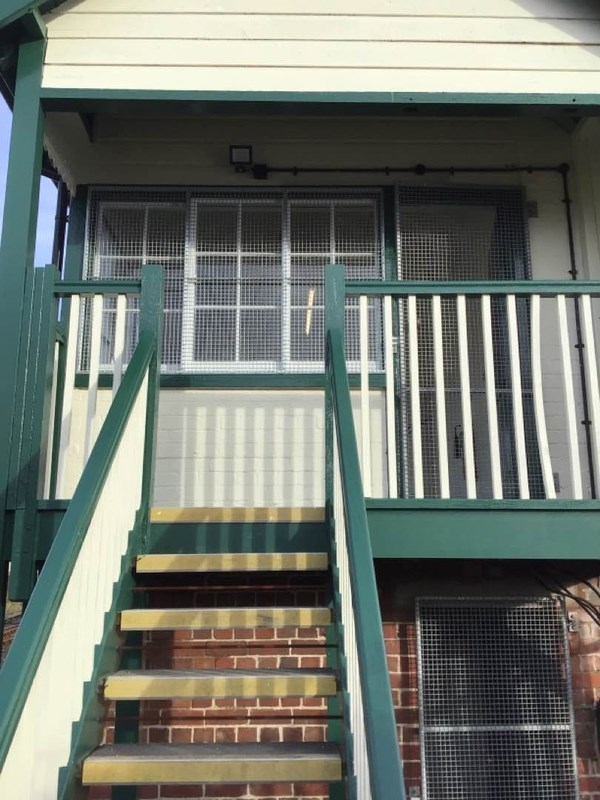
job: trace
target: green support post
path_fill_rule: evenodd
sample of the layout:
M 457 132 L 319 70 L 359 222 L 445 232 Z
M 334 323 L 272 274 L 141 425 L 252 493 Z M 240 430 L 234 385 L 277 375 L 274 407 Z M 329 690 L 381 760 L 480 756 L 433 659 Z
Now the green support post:
M 0 551 L 6 528 L 7 490 L 18 476 L 10 473 L 12 438 L 14 420 L 20 337 L 25 298 L 24 294 L 26 273 L 33 268 L 33 264 L 43 146 L 43 114 L 40 101 L 40 92 L 45 43 L 42 39 L 20 45 L 7 179 L 2 237 L 0 241 L 0 340 L 3 346 L 3 375 L 0 384 L 0 439 L 3 443 L 0 453 Z

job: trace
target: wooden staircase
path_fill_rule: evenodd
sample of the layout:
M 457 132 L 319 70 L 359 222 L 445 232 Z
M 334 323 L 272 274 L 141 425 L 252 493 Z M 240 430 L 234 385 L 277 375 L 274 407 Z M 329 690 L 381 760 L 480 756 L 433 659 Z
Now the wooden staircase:
M 331 587 L 327 553 L 280 552 L 270 553 L 151 554 L 136 558 L 137 604 L 120 614 L 120 627 L 125 637 L 125 663 L 128 667 L 106 677 L 102 688 L 107 707 L 104 744 L 91 753 L 83 762 L 82 781 L 92 799 L 109 798 L 114 786 L 139 786 L 137 798 L 224 798 L 326 798 L 343 796 L 340 711 L 336 673 L 337 650 L 332 635 Z

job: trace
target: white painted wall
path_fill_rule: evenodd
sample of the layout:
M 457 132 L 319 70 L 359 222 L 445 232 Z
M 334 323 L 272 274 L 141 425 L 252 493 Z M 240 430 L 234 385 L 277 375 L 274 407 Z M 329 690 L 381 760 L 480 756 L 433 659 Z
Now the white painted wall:
M 439 92 L 596 93 L 600 63 L 600 9 L 588 0 L 408 0 L 306 0 L 301 4 L 288 0 L 259 0 L 250 4 L 245 0 L 158 0 L 74 0 L 45 16 L 49 39 L 43 86 L 72 88 L 224 91 Z
M 320 506 L 324 505 L 324 427 L 323 392 L 316 390 L 225 390 L 163 389 L 160 394 L 154 504 L 160 506 L 257 506 L 261 507 Z M 371 455 L 374 490 L 381 495 L 387 482 L 384 441 L 384 392 L 371 391 Z M 74 400 L 73 425 L 66 483 L 67 497 L 72 492 L 81 473 L 86 390 L 76 390 Z M 98 398 L 99 416 L 104 419 L 112 398 L 108 390 L 100 390 Z M 359 394 L 353 391 L 352 396 L 356 425 L 360 426 Z

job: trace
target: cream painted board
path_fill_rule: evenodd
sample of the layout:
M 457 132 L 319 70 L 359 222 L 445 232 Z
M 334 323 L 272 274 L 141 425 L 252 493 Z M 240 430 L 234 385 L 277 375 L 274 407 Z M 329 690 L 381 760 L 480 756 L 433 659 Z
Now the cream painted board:
M 139 67 L 172 66 L 212 67 L 216 66 L 261 67 L 302 67 L 370 69 L 451 69 L 589 71 L 600 71 L 600 46 L 522 45 L 511 44 L 495 45 L 474 43 L 440 42 L 388 42 L 306 41 L 291 42 L 269 41 L 238 41 L 234 42 L 175 40 L 130 40 L 93 38 L 84 40 L 70 39 L 54 39 L 48 42 L 45 60 L 47 65 L 73 64 L 90 65 L 127 65 Z
M 72 12 L 49 18 L 48 39 L 86 39 L 105 38 L 118 39 L 283 40 L 424 41 L 499 42 L 559 44 L 597 44 L 600 40 L 600 20 L 561 20 L 559 25 L 554 20 L 508 18 L 501 21 L 492 18 L 418 17 L 388 16 L 337 16 L 334 23 L 316 14 L 261 15 L 253 14 L 78 13 L 76 7 Z
M 349 67 L 345 68 L 291 67 L 277 69 L 272 67 L 234 67 L 138 66 L 134 65 L 106 66 L 75 64 L 49 64 L 44 69 L 43 88 L 160 91 L 320 92 L 443 93 L 450 95 L 454 93 L 599 94 L 599 77 L 596 71 L 557 71 L 552 69 L 523 71 L 518 69 L 488 70 L 484 62 L 469 69 L 442 68 L 438 69 L 407 69 Z
M 396 0 L 305 0 L 300 6 L 304 14 L 364 15 L 429 16 L 433 17 L 448 16 L 537 18 L 542 17 L 562 19 L 587 19 L 594 15 L 590 10 L 591 3 L 566 0 L 487 0 L 483 3 L 478 0 L 403 0 L 402 4 Z M 67 5 L 60 8 L 59 14 L 70 13 L 71 9 L 79 13 L 145 13 L 156 12 L 168 14 L 173 13 L 226 13 L 277 14 L 298 14 L 298 3 L 294 0 L 253 0 L 250 13 L 248 0 L 172 0 L 167 4 L 162 0 L 72 0 Z

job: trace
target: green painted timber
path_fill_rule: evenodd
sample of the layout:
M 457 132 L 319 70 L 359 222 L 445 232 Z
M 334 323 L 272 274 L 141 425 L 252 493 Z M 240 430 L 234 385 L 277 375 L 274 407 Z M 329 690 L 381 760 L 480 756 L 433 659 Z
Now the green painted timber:
M 144 330 L 135 350 L 90 456 L 29 602 L 18 632 L 0 675 L 0 765 L 4 761 L 63 597 L 75 563 L 80 551 L 102 490 L 111 468 L 116 453 L 156 349 L 156 337 Z
M 479 296 L 483 294 L 494 295 L 513 294 L 519 296 L 530 296 L 536 294 L 549 297 L 561 294 L 571 297 L 587 294 L 594 296 L 600 296 L 600 281 L 578 281 L 531 280 L 527 281 L 447 281 L 443 282 L 411 281 L 347 281 L 346 286 L 346 295 L 390 295 L 395 297 L 443 295 L 454 296 L 461 294 Z
M 0 243 L 0 339 L 3 351 L 3 376 L 0 382 L 0 439 L 3 443 L 0 453 L 0 551 L 4 534 L 8 487 L 15 481 L 15 475 L 11 473 L 11 450 L 13 446 L 13 433 L 17 408 L 19 355 L 22 323 L 24 315 L 26 274 L 33 269 L 33 264 L 43 146 L 43 116 L 39 97 L 45 44 L 39 40 L 20 45 L 7 178 L 2 236 Z
M 352 608 L 356 626 L 356 643 L 361 680 L 361 690 L 369 765 L 371 795 L 374 800 L 388 800 L 392 797 L 402 800 L 406 797 L 402 766 L 400 759 L 389 675 L 365 503 L 344 352 L 344 307 L 345 301 L 344 268 L 337 264 L 325 268 L 325 304 L 326 370 L 335 422 L 335 433 L 340 469 L 340 476 L 350 578 L 353 587 Z M 327 446 L 330 451 L 327 464 L 333 459 L 333 441 L 327 440 Z M 333 491 L 334 487 L 327 485 L 327 492 Z
M 235 374 L 223 374 L 194 373 L 190 374 L 162 374 L 160 380 L 160 387 L 166 389 L 191 388 L 212 389 L 216 388 L 229 389 L 246 389 L 250 388 L 261 389 L 323 389 L 325 385 L 325 378 L 323 374 L 297 374 L 293 373 L 283 374 L 261 373 Z M 380 373 L 372 373 L 369 378 L 370 388 L 385 388 L 385 376 Z M 74 384 L 78 388 L 87 388 L 89 381 L 88 373 L 77 373 Z M 99 375 L 99 388 L 108 388 L 112 387 L 112 376 L 108 374 Z M 360 375 L 353 374 L 349 376 L 350 388 L 360 388 Z
M 155 265 L 142 266 L 141 279 L 141 292 L 139 318 L 140 335 L 155 336 L 156 345 L 149 366 L 147 396 L 147 407 L 145 427 L 141 508 L 144 516 L 143 525 L 144 529 L 143 544 L 144 549 L 149 539 L 149 520 L 148 516 L 153 488 L 160 384 L 160 375 L 163 321 L 164 275 L 162 267 Z
M 42 89 L 42 97 L 46 105 L 54 110 L 72 110 L 80 107 L 96 109 L 99 104 L 111 102 L 169 102 L 209 104 L 256 104 L 260 107 L 271 105 L 303 105 L 312 104 L 316 106 L 347 105 L 371 105 L 375 107 L 424 105 L 429 106 L 470 106 L 480 111 L 480 106 L 521 107 L 525 106 L 560 107 L 573 111 L 580 105 L 590 112 L 600 105 L 600 93 L 571 94 L 561 93 L 543 93 L 425 92 L 336 92 L 258 91 L 205 91 L 97 89 L 79 89 L 55 87 Z
M 600 559 L 600 501 L 516 500 L 367 500 L 367 512 L 374 558 L 465 559 L 582 560 Z
M 38 7 L 42 5 L 43 0 L 3 0 L 2 8 L 0 11 L 0 28 L 4 27 L 33 12 L 37 12 Z
M 68 281 L 67 280 L 57 283 L 55 289 L 55 294 L 62 296 L 66 296 L 76 294 L 139 294 L 141 290 L 142 281 L 106 281 L 100 280 Z
M 43 270 L 34 270 L 31 317 L 26 345 L 20 355 L 26 365 L 20 386 L 23 396 L 20 436 L 13 435 L 13 448 L 11 456 L 11 475 L 16 474 L 17 485 L 9 589 L 10 600 L 25 601 L 29 599 L 35 581 L 37 548 L 36 533 L 37 499 L 40 469 L 42 463 L 41 450 L 44 439 L 44 419 L 48 414 L 52 389 L 54 362 L 54 333 L 56 324 L 57 304 L 53 294 L 54 283 L 57 274 L 55 268 L 51 266 Z
M 291 522 L 287 523 L 227 523 L 151 523 L 147 553 L 171 553 L 175 554 L 237 552 L 243 553 L 296 552 L 328 552 L 328 532 L 324 523 Z

